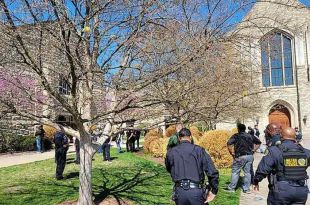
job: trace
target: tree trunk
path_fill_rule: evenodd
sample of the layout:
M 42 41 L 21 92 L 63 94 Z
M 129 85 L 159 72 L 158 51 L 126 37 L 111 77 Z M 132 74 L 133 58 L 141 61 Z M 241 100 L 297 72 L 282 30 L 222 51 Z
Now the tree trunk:
M 81 147 L 80 154 L 80 172 L 79 177 L 80 181 L 79 192 L 79 196 L 78 205 L 92 205 L 94 204 L 92 196 L 92 184 L 91 180 L 92 176 L 92 159 L 94 151 L 89 136 L 81 136 L 80 143 L 80 149 Z

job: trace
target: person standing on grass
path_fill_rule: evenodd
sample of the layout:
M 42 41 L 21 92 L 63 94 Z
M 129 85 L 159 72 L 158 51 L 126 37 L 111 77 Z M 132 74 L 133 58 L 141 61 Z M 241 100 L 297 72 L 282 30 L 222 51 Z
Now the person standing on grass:
M 102 146 L 103 154 L 103 161 L 111 162 L 110 153 L 111 141 L 111 137 L 108 137 L 104 142 Z
M 63 179 L 63 173 L 65 168 L 66 162 L 66 157 L 67 151 L 69 147 L 69 142 L 67 137 L 65 134 L 63 129 L 61 129 L 54 134 L 55 152 L 56 170 L 56 179 L 59 180 Z
M 219 174 L 218 170 L 216 169 L 212 160 L 209 154 L 202 147 L 195 145 L 191 143 L 192 139 L 191 133 L 189 129 L 183 128 L 178 132 L 179 141 L 178 145 L 173 147 L 168 150 L 165 161 L 165 165 L 167 170 L 171 175 L 172 179 L 175 184 L 174 188 L 173 199 L 177 205 L 202 205 L 207 204 L 213 200 L 218 192 Z M 210 187 L 209 191 L 204 190 L 203 183 L 204 185 L 205 175 L 207 176 Z
M 121 131 L 116 134 L 116 138 L 115 141 L 117 146 L 118 152 L 118 153 L 122 153 L 122 149 L 121 146 L 122 142 L 122 138 L 124 134 L 124 131 Z
M 227 187 L 227 191 L 234 192 L 236 188 L 239 179 L 241 168 L 244 173 L 244 179 L 242 188 L 244 193 L 250 193 L 251 177 L 251 167 L 254 159 L 253 154 L 260 146 L 261 142 L 258 138 L 247 133 L 246 132 L 246 126 L 243 124 L 237 124 L 238 133 L 231 136 L 227 143 L 228 149 L 234 160 L 233 161 L 232 169 L 231 182 Z
M 140 130 L 135 130 L 135 140 L 137 143 L 137 147 L 135 148 L 138 152 L 139 148 L 139 143 L 141 132 Z M 135 145 L 135 142 L 134 143 Z
M 43 128 L 43 125 L 39 125 L 36 130 L 35 134 L 36 140 L 36 151 L 40 153 L 43 153 L 44 149 L 44 145 L 43 141 L 44 141 L 45 132 Z

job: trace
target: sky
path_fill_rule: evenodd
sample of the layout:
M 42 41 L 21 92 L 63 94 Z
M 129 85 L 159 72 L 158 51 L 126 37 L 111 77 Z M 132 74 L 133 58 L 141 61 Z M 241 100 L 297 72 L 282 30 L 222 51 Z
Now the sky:
M 310 0 L 299 0 L 300 2 L 307 6 L 310 6 Z

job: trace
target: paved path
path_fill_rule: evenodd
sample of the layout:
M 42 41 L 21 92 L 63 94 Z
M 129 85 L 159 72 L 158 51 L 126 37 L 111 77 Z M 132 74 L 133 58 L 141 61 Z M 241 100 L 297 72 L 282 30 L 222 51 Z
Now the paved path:
M 240 204 L 238 205 L 265 205 L 267 204 L 268 188 L 268 181 L 269 180 L 265 179 L 259 184 L 260 186 L 260 191 L 258 192 L 254 192 L 253 190 L 250 194 L 246 194 L 242 192 L 241 193 L 240 200 Z M 254 158 L 254 165 L 253 163 L 254 172 L 257 168 L 257 166 L 263 156 L 263 155 L 259 153 L 255 153 Z
M 28 163 L 38 161 L 54 158 L 55 154 L 55 151 L 53 150 L 42 153 L 38 153 L 34 151 L 30 152 L 23 152 L 19 153 L 7 154 L 0 155 L 0 168 L 2 167 L 6 167 L 16 165 Z M 75 150 L 74 146 L 70 146 L 68 152 L 68 153 L 72 153 L 76 151 Z
M 4 154 L 0 155 L 0 168 L 5 167 L 16 165 L 29 163 L 32 162 L 44 160 L 52 158 L 54 158 L 55 154 L 55 151 L 53 150 L 42 153 L 38 153 L 34 151 L 29 152 L 25 152 L 9 154 Z M 69 151 L 68 149 L 68 154 L 73 153 L 75 153 L 75 148 L 73 144 L 70 144 Z M 122 144 L 122 149 L 126 150 L 126 144 Z M 112 146 L 115 147 L 117 147 L 116 146 L 115 142 L 112 142 Z

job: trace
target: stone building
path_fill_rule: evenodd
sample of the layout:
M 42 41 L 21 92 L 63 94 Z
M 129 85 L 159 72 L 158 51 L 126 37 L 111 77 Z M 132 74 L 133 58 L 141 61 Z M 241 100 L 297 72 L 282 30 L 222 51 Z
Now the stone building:
M 64 109 L 57 100 L 50 95 L 41 85 L 41 80 L 36 72 L 27 65 L 23 66 L 23 58 L 17 53 L 19 49 L 18 43 L 13 44 L 15 40 L 9 29 L 5 25 L 0 23 L 0 118 L 0 134 L 6 133 L 17 135 L 33 135 L 36 122 L 28 118 L 13 114 L 9 111 L 6 102 L 14 104 L 17 109 L 22 113 L 27 113 L 28 117 L 32 115 L 43 117 L 47 117 L 53 121 L 64 122 L 74 128 L 75 126 L 72 117 L 69 112 Z M 35 61 L 41 61 L 42 73 L 46 78 L 50 87 L 65 100 L 71 103 L 72 100 L 70 67 L 66 58 L 61 44 L 57 38 L 57 31 L 53 22 L 43 22 L 36 24 L 27 24 L 19 26 L 17 31 L 22 38 L 31 56 L 33 56 Z M 104 109 L 105 105 L 105 92 L 102 88 L 103 77 L 99 74 L 94 76 L 93 87 L 93 103 L 89 115 L 101 112 L 97 109 Z M 78 89 L 78 103 L 83 103 L 83 86 L 80 80 L 77 85 Z M 76 45 L 74 43 L 75 38 L 71 36 L 72 47 Z M 77 75 L 82 72 L 76 68 L 75 72 Z M 79 110 L 83 115 L 85 111 Z
M 235 32 L 241 35 L 245 39 L 243 44 L 242 53 L 252 64 L 251 71 L 254 78 L 255 84 L 260 86 L 261 93 L 257 100 L 261 101 L 261 112 L 249 119 L 243 119 L 244 123 L 249 126 L 253 126 L 257 123 L 262 133 L 267 124 L 271 122 L 278 122 L 284 127 L 299 127 L 303 134 L 304 138 L 310 139 L 310 69 L 309 65 L 310 61 L 310 9 L 305 6 L 297 0 L 269 0 L 255 3 L 249 12 L 238 26 Z M 232 127 L 235 123 L 235 121 L 231 123 L 221 124 L 217 127 Z

